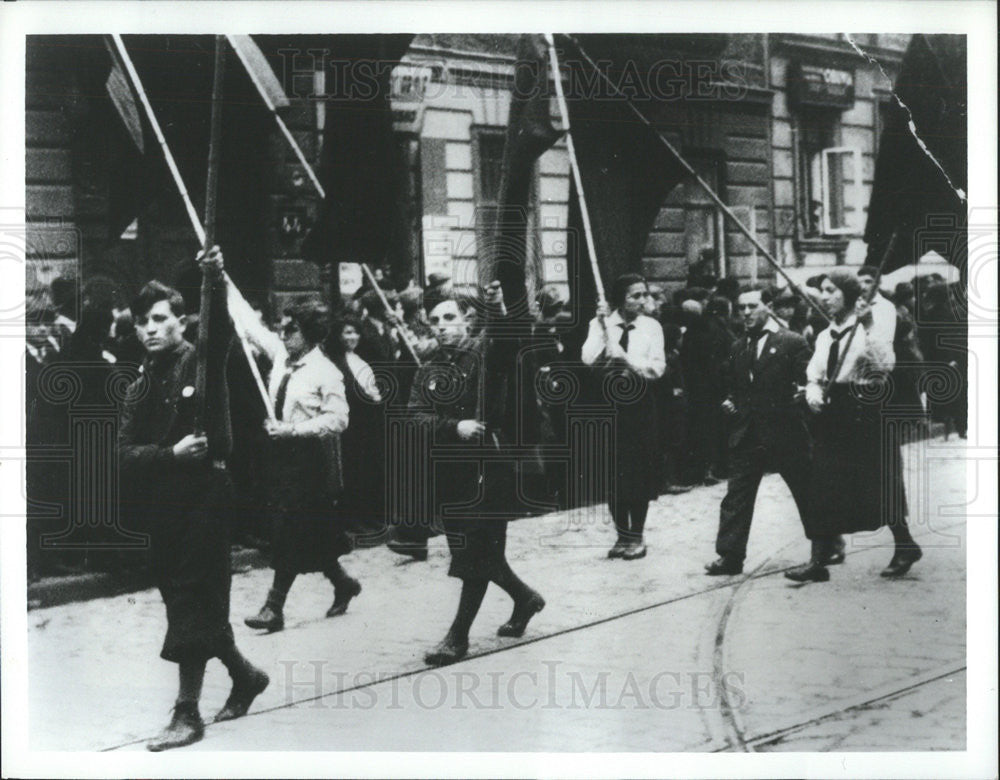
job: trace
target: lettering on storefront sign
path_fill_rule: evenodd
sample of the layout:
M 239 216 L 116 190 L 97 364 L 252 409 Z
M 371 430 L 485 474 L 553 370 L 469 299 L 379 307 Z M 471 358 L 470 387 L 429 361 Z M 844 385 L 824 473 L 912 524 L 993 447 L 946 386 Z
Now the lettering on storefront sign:
M 797 63 L 792 63 L 788 79 L 790 95 L 797 104 L 829 107 L 850 108 L 854 103 L 854 71 Z

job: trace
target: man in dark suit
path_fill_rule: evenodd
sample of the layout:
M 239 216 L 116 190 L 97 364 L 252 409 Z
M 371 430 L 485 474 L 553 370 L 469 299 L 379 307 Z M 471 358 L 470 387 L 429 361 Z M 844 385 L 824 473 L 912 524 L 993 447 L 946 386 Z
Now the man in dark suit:
M 724 374 L 728 394 L 721 407 L 733 420 L 729 439 L 731 474 L 728 481 L 728 491 L 721 505 L 716 547 L 719 558 L 705 567 L 711 576 L 739 574 L 742 570 L 757 491 L 765 471 L 777 471 L 789 487 L 802 519 L 806 517 L 809 474 L 810 440 L 801 409 L 795 402 L 797 387 L 806 383 L 805 371 L 811 355 L 807 342 L 803 337 L 779 325 L 768 307 L 772 299 L 770 290 L 753 287 L 742 292 L 738 299 L 738 307 L 747 329 L 747 336 L 734 342 Z

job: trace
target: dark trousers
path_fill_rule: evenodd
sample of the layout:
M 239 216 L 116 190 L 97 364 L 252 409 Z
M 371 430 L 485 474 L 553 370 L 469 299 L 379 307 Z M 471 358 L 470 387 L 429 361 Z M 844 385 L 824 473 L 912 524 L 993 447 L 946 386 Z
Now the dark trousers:
M 775 470 L 781 475 L 792 495 L 803 523 L 808 516 L 809 474 L 810 463 L 807 450 L 776 453 L 761 445 L 752 431 L 748 431 L 746 436 L 739 445 L 730 451 L 730 474 L 727 493 L 721 504 L 716 549 L 718 556 L 742 562 L 745 557 L 755 501 L 760 483 L 766 471 Z

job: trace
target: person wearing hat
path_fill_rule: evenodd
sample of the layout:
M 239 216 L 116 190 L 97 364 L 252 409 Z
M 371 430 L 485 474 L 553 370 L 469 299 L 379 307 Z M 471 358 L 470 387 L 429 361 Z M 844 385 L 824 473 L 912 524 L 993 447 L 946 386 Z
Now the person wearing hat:
M 428 284 L 424 291 L 424 308 L 429 313 L 437 304 L 451 296 L 452 292 L 452 284 L 451 277 L 444 273 L 438 272 L 434 272 L 428 275 Z

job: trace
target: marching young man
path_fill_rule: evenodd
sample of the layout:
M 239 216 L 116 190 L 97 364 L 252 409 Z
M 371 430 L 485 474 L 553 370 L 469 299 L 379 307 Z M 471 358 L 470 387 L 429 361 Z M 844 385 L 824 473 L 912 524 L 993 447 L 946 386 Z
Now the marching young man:
M 204 726 L 198 707 L 207 660 L 219 657 L 233 680 L 231 695 L 214 720 L 221 721 L 244 716 L 254 698 L 268 686 L 268 676 L 249 662 L 237 649 L 229 620 L 231 573 L 227 508 L 231 503 L 231 483 L 225 466 L 231 447 L 228 391 L 225 380 L 225 365 L 232 334 L 228 315 L 221 252 L 216 247 L 197 258 L 212 284 L 212 309 L 209 327 L 204 433 L 195 430 L 196 349 L 183 336 L 186 320 L 183 297 L 175 290 L 153 280 L 142 289 L 131 306 L 137 333 L 147 353 L 140 377 L 128 389 L 119 434 L 120 467 L 131 496 L 138 496 L 136 507 L 151 541 L 151 566 L 167 612 L 167 630 L 160 657 L 179 665 L 179 690 L 171 721 L 162 733 L 147 744 L 148 750 L 159 751 L 193 743 L 203 737 Z

